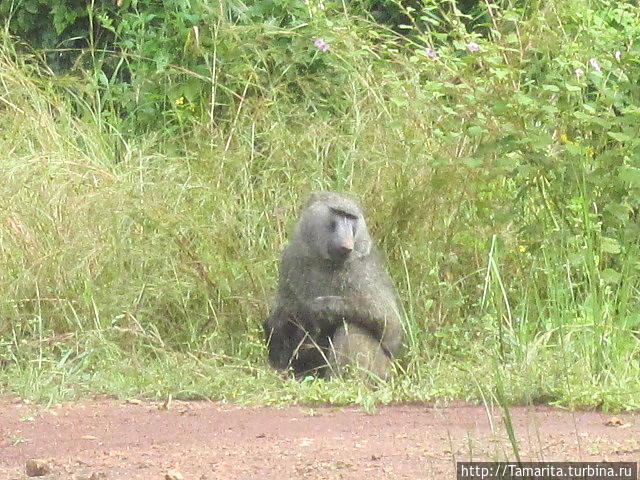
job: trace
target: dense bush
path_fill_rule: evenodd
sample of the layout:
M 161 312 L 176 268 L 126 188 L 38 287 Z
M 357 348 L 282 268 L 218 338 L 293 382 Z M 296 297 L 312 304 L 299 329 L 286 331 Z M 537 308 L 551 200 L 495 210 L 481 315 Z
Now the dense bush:
M 239 97 L 255 93 L 273 84 L 273 77 L 283 83 L 298 81 L 300 77 L 323 69 L 323 62 L 314 56 L 309 43 L 310 35 L 331 29 L 339 23 L 345 6 L 330 2 L 306 2 L 302 0 L 238 2 L 225 1 L 217 2 L 174 0 L 130 0 L 82 2 L 26 0 L 18 2 L 14 0 L 0 4 L 0 18 L 6 18 L 8 30 L 42 53 L 55 73 L 73 73 L 88 77 L 89 85 L 88 93 L 99 96 L 99 108 L 105 113 L 110 112 L 114 122 L 127 118 L 126 129 L 134 131 L 181 123 L 186 115 L 175 105 L 183 105 L 200 118 L 206 114 L 222 123 L 228 107 Z M 414 39 L 422 31 L 433 31 L 441 38 L 465 25 L 485 32 L 490 18 L 483 4 L 474 0 L 460 3 L 435 1 L 421 2 L 394 1 L 352 2 L 350 9 L 375 19 Z M 371 25 L 367 37 L 376 38 L 383 30 Z M 241 38 L 254 37 L 258 41 L 243 45 Z M 223 88 L 215 89 L 216 98 L 212 99 L 212 83 Z M 253 78 L 256 70 L 269 79 Z M 333 72 L 324 70 L 328 78 Z
M 348 190 L 363 198 L 373 231 L 389 261 L 407 311 L 407 350 L 399 365 L 406 374 L 379 394 L 384 398 L 427 398 L 434 395 L 479 397 L 492 390 L 494 374 L 507 376 L 512 398 L 632 407 L 639 405 L 638 287 L 639 283 L 637 200 L 640 187 L 639 119 L 640 103 L 640 9 L 633 3 L 591 0 L 512 4 L 476 3 L 466 11 L 453 2 L 426 2 L 402 11 L 412 28 L 389 28 L 370 19 L 375 3 L 350 6 L 328 2 L 127 2 L 63 8 L 28 0 L 0 5 L 10 28 L 21 40 L 4 36 L 0 68 L 0 153 L 5 159 L 0 170 L 0 264 L 0 318 L 11 320 L 0 325 L 0 362 L 24 368 L 34 356 L 91 378 L 101 355 L 171 360 L 192 354 L 197 369 L 211 356 L 216 367 L 247 360 L 248 378 L 264 375 L 255 366 L 263 357 L 259 328 L 274 289 L 276 260 L 297 207 L 310 189 Z M 39 47 L 67 47 L 66 36 L 76 37 L 72 54 L 52 72 Z M 40 18 L 47 8 L 57 9 L 52 17 Z
M 111 113 L 113 123 L 125 118 L 130 120 L 125 126 L 135 130 L 181 124 L 184 116 L 209 116 L 223 122 L 228 108 L 240 97 L 260 90 L 264 84 L 255 77 L 256 70 L 269 76 L 278 76 L 287 71 L 282 81 L 318 69 L 308 42 L 303 46 L 295 29 L 312 21 L 313 9 L 302 1 L 237 3 L 172 0 L 128 0 L 90 3 L 80 2 L 26 0 L 22 2 L 3 2 L 0 6 L 0 18 L 7 18 L 8 29 L 33 47 L 44 52 L 48 65 L 57 73 L 67 72 L 89 77 L 88 94 L 96 96 L 102 113 Z M 284 68 L 293 59 L 295 68 Z M 247 37 L 255 39 L 250 43 L 243 42 Z

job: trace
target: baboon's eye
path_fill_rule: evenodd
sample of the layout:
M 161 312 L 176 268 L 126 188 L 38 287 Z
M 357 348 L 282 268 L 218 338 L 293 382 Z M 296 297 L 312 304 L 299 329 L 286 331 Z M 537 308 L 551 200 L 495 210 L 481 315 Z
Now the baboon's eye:
M 336 230 L 337 223 L 335 219 L 332 219 L 329 224 L 329 228 L 332 232 Z

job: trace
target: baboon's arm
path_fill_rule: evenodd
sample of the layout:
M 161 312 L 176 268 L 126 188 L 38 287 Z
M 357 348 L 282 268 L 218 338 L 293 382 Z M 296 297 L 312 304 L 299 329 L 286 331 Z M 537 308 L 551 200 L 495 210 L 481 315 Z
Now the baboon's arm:
M 387 352 L 392 356 L 396 354 L 401 343 L 402 333 L 401 318 L 394 300 L 388 299 L 382 302 L 360 297 L 324 296 L 313 300 L 311 304 L 311 310 L 315 314 L 326 318 L 335 325 L 344 322 L 356 325 L 369 332 L 374 338 L 378 339 Z

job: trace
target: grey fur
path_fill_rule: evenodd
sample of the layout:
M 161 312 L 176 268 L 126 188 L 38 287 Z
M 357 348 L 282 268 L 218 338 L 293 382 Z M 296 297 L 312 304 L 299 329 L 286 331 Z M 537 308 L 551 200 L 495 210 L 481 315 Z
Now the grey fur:
M 269 349 L 269 361 L 274 368 L 283 369 L 290 367 L 298 377 L 310 374 L 321 376 L 340 375 L 346 366 L 354 365 L 383 379 L 388 375 L 392 359 L 397 355 L 402 343 L 402 319 L 391 280 L 374 252 L 362 211 L 355 201 L 343 195 L 331 192 L 319 192 L 311 195 L 300 217 L 291 240 L 284 250 L 280 265 L 278 290 L 274 308 L 263 326 Z

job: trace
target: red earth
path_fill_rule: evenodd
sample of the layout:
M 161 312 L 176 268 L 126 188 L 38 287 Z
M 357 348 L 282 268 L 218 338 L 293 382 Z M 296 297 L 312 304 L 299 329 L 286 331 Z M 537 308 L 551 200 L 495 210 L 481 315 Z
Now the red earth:
M 430 404 L 381 406 L 371 415 L 356 407 L 332 408 L 242 406 L 219 403 L 174 401 L 168 404 L 104 399 L 46 407 L 26 403 L 16 398 L 0 397 L 0 480 L 27 479 L 25 467 L 29 459 L 41 459 L 48 473 L 38 478 L 68 480 L 166 479 L 170 480 L 319 479 L 455 479 L 455 461 L 481 460 L 496 461 L 515 458 L 499 408 L 458 403 L 443 405 Z M 518 447 L 523 461 L 637 461 L 640 453 L 640 413 L 612 415 L 598 412 L 566 411 L 543 406 L 510 408 Z

